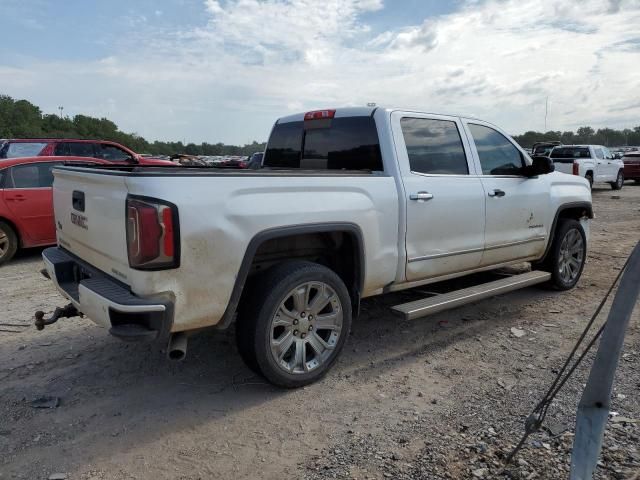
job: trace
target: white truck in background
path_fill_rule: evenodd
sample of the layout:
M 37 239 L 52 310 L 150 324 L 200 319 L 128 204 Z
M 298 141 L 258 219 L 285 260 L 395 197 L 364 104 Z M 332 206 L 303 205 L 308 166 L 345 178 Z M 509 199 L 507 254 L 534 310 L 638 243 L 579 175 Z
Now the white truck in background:
M 70 304 L 47 320 L 40 311 L 36 324 L 40 329 L 61 317 L 82 313 L 123 340 L 168 340 L 170 357 L 184 357 L 188 333 L 207 327 L 225 328 L 235 321 L 238 350 L 247 364 L 274 384 L 292 388 L 313 382 L 328 371 L 341 351 L 362 299 L 524 262 L 532 262 L 533 271 L 394 307 L 397 312 L 409 319 L 544 281 L 561 290 L 574 288 L 585 264 L 589 221 L 593 216 L 589 184 L 585 179 L 555 172 L 548 157 L 531 158 L 501 129 L 482 120 L 414 111 L 368 107 L 313 111 L 281 118 L 274 124 L 260 170 L 219 170 L 183 167 L 61 168 L 55 170 L 54 200 L 58 245 L 42 252 L 47 274 Z
M 556 170 L 561 172 L 580 176 L 587 179 L 592 187 L 594 183 L 609 183 L 614 191 L 622 188 L 624 184 L 624 164 L 622 159 L 616 159 L 606 146 L 598 145 L 561 145 L 553 148 L 549 155 L 554 163 Z

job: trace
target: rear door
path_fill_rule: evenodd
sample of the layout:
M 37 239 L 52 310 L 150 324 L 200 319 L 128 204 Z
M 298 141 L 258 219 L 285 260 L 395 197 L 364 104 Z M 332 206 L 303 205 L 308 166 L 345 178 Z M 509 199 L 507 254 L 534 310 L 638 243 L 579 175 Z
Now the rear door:
M 391 117 L 397 155 L 406 199 L 406 249 L 407 255 L 406 274 L 407 282 L 442 276 L 476 268 L 480 263 L 484 246 L 484 228 L 485 216 L 484 193 L 480 180 L 477 176 L 465 136 L 461 134 L 462 128 L 459 118 L 454 117 L 422 114 L 410 112 L 394 112 Z
M 605 158 L 605 154 L 601 146 L 594 146 L 593 149 L 595 157 L 596 165 L 595 181 L 600 182 L 606 182 L 613 181 L 608 160 Z
M 522 176 L 522 169 L 526 164 L 524 154 L 508 137 L 493 126 L 484 122 L 469 119 L 465 124 L 472 146 L 473 154 L 481 173 L 480 177 L 484 191 L 483 202 L 486 206 L 485 249 L 481 263 L 483 267 L 523 259 L 541 256 L 544 251 L 548 219 L 546 215 L 550 208 L 549 184 L 546 175 L 530 178 Z
M 7 208 L 11 211 L 20 227 L 22 235 L 27 236 L 31 244 L 38 244 L 55 243 L 55 227 L 53 219 L 53 212 L 51 187 L 53 180 L 51 169 L 56 163 L 34 163 L 19 165 L 9 168 L 6 174 L 5 187 L 2 193 Z

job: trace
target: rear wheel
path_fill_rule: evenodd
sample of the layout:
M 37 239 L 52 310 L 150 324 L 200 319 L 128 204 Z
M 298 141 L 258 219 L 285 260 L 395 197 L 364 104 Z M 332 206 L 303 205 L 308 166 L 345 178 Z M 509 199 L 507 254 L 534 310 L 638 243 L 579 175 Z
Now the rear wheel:
M 579 221 L 572 219 L 560 219 L 555 234 L 551 248 L 541 269 L 548 271 L 552 274 L 550 285 L 557 290 L 567 290 L 573 288 L 577 283 L 582 273 L 586 258 L 586 235 Z
M 321 378 L 332 366 L 343 347 L 351 325 L 351 303 L 347 288 L 339 277 L 331 270 L 318 264 L 302 261 L 290 261 L 275 267 L 261 276 L 259 282 L 254 282 L 246 307 L 241 309 L 236 327 L 237 344 L 243 358 L 252 369 L 260 373 L 273 384 L 289 388 L 304 386 Z
M 0 221 L 0 265 L 1 265 L 9 261 L 15 254 L 18 247 L 18 238 L 13 228 L 6 223 Z
M 617 176 L 616 181 L 611 183 L 611 186 L 613 190 L 619 190 L 623 187 L 624 183 L 624 175 L 622 170 L 620 170 Z
M 585 177 L 588 181 L 591 189 L 593 186 L 594 181 L 593 174 L 590 172 L 588 172 L 585 176 Z

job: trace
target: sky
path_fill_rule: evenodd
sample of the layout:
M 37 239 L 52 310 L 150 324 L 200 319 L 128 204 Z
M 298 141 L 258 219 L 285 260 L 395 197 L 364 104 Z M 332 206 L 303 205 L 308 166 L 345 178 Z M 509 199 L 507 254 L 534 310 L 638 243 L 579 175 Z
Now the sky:
M 3 40 L 0 44 L 0 93 L 31 101 L 47 113 L 80 114 L 110 118 L 123 130 L 153 140 L 239 144 L 266 140 L 277 117 L 314 109 L 368 104 L 474 116 L 493 122 L 513 134 L 545 129 L 545 104 L 548 98 L 547 130 L 574 130 L 580 126 L 623 128 L 640 125 L 640 0 L 163 0 L 0 0 L 0 14 L 3 20 Z

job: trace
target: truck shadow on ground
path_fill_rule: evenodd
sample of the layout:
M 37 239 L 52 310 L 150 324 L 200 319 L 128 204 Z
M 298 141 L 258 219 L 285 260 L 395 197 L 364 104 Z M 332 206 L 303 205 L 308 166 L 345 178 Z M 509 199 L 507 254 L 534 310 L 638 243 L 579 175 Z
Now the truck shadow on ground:
M 271 386 L 244 366 L 236 350 L 233 328 L 225 332 L 206 331 L 191 337 L 187 359 L 178 363 L 171 362 L 161 350 L 165 345 L 121 343 L 85 319 L 62 320 L 36 336 L 32 333 L 3 337 L 0 349 L 0 381 L 3 385 L 3 396 L 9 415 L 0 415 L 0 430 L 10 433 L 0 437 L 0 454 L 10 471 L 29 461 L 28 447 L 35 429 L 41 436 L 37 448 L 50 450 L 52 456 L 61 451 L 74 450 L 87 462 L 152 441 L 179 430 L 188 430 L 207 423 L 225 424 L 244 412 L 292 396 L 298 401 L 308 395 L 321 395 L 325 385 L 343 381 L 356 388 L 374 377 L 397 368 L 419 356 L 445 349 L 462 340 L 505 329 L 536 294 L 539 300 L 554 293 L 528 289 L 509 294 L 497 305 L 489 300 L 419 320 L 407 322 L 391 314 L 388 307 L 420 297 L 424 293 L 409 291 L 363 301 L 361 317 L 355 321 L 345 349 L 340 360 L 325 380 L 298 391 L 284 390 Z M 29 400 L 41 395 L 59 396 L 62 402 L 58 408 L 48 411 L 30 409 Z M 32 259 L 30 252 L 25 261 Z

